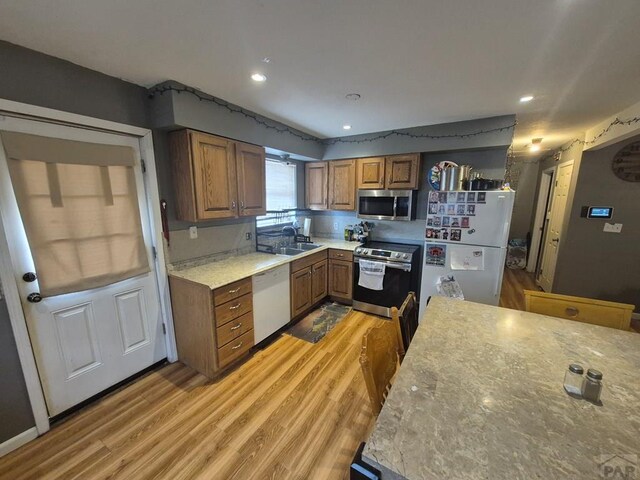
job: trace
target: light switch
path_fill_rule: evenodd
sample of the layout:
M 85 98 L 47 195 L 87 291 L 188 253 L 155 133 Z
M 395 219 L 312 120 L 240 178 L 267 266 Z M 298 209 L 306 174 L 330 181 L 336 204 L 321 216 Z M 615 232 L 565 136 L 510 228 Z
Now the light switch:
M 606 222 L 604 225 L 603 231 L 605 232 L 612 233 L 621 233 L 622 228 L 623 224 L 619 223 L 610 223 Z
M 190 239 L 197 239 L 198 237 L 198 233 L 197 226 L 193 226 L 189 227 L 189 233 Z

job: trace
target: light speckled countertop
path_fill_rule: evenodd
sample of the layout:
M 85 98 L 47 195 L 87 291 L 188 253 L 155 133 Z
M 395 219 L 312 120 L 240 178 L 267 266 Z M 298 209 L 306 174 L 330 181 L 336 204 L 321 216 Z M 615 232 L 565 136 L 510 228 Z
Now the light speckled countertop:
M 432 297 L 363 454 L 365 460 L 382 469 L 384 479 L 600 479 L 600 462 L 616 455 L 640 456 L 640 334 L 545 316 L 440 297 Z M 572 361 L 603 371 L 602 407 L 569 396 L 562 389 L 565 371 Z M 611 462 L 626 463 L 618 457 Z
M 257 252 L 227 258 L 223 260 L 216 261 L 193 267 L 170 271 L 169 275 L 192 281 L 196 283 L 207 285 L 210 289 L 214 289 L 268 270 L 275 267 L 286 264 L 309 255 L 326 250 L 330 248 L 353 251 L 362 244 L 358 242 L 348 242 L 341 240 L 322 238 L 315 238 L 314 242 L 323 246 L 295 256 L 288 256 Z

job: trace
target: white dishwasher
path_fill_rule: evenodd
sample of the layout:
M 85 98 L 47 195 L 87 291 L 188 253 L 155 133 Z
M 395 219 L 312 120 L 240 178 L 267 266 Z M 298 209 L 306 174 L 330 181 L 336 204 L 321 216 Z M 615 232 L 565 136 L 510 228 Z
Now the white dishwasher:
M 285 325 L 290 321 L 290 280 L 289 265 L 286 264 L 252 276 L 253 288 L 253 308 L 255 345 Z

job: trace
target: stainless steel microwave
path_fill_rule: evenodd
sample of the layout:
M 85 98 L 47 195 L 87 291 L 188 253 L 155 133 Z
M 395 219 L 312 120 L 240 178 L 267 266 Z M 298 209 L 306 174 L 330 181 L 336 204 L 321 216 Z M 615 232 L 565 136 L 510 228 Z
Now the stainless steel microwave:
M 415 208 L 417 191 L 413 190 L 358 190 L 358 218 L 372 219 L 377 220 L 394 220 L 407 221 L 415 219 Z

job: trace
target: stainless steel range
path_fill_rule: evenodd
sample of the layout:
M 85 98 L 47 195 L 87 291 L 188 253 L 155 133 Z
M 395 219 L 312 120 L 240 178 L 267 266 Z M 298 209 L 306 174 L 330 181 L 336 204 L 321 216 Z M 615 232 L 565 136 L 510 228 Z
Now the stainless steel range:
M 420 246 L 385 242 L 370 242 L 358 248 L 354 251 L 353 300 L 353 308 L 359 310 L 382 316 L 391 317 L 390 309 L 393 305 L 399 308 L 409 292 L 412 291 L 419 295 L 420 289 Z M 376 265 L 384 265 L 385 271 L 381 289 L 373 289 L 360 285 L 360 259 L 372 261 Z

